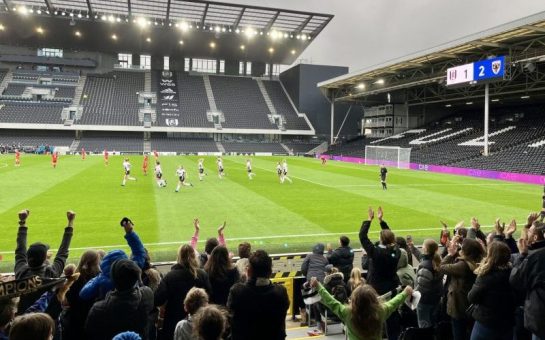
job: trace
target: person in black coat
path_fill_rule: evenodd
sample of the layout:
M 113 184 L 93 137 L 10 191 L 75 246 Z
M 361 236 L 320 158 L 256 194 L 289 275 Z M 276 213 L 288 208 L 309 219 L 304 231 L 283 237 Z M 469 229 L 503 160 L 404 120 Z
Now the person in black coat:
M 164 307 L 164 319 L 162 327 L 160 331 L 160 339 L 165 340 L 173 339 L 174 331 L 177 323 L 187 316 L 183 306 L 183 302 L 188 291 L 194 287 L 203 288 L 210 295 L 212 291 L 208 275 L 205 271 L 199 268 L 199 264 L 194 250 L 191 246 L 186 244 L 181 246 L 178 252 L 178 257 L 177 262 L 165 276 L 161 282 L 155 294 L 155 307 Z
M 376 245 L 371 242 L 368 236 L 369 229 L 374 218 L 374 210 L 370 207 L 368 211 L 368 220 L 363 221 L 359 234 L 360 241 L 368 257 L 368 269 L 367 282 L 376 290 L 379 295 L 395 290 L 400 284 L 397 274 L 397 268 L 400 256 L 400 251 L 395 241 L 395 235 L 389 228 L 388 224 L 383 220 L 383 211 L 380 206 L 377 211 L 377 216 L 380 222 L 381 229 L 380 236 L 380 242 Z M 389 340 L 397 340 L 401 331 L 399 325 L 399 314 L 393 313 L 387 321 L 387 331 Z
M 210 255 L 204 269 L 208 274 L 212 289 L 212 293 L 210 296 L 210 302 L 214 304 L 225 306 L 227 302 L 228 297 L 231 287 L 236 283 L 240 281 L 240 275 L 238 269 L 234 267 L 229 257 L 228 249 L 224 246 L 217 246 Z
M 231 313 L 231 332 L 232 340 L 282 340 L 286 338 L 285 321 L 290 302 L 285 286 L 273 284 L 269 278 L 272 272 L 272 260 L 264 250 L 258 250 L 249 258 L 248 279 L 247 283 L 237 283 L 231 289 L 228 300 L 227 305 Z
M 509 283 L 509 278 L 511 270 L 510 258 L 511 252 L 508 246 L 502 242 L 498 241 L 493 241 L 488 248 L 488 254 L 476 271 L 477 276 L 476 280 L 468 294 L 468 300 L 473 306 L 470 310 L 471 315 L 475 321 L 471 335 L 471 340 L 488 339 L 511 339 L 513 335 L 514 316 L 515 306 L 515 298 Z
M 331 245 L 328 244 L 328 252 L 326 256 L 330 264 L 337 268 L 342 273 L 346 284 L 350 276 L 351 272 L 353 268 L 354 254 L 352 249 L 349 245 L 351 240 L 346 236 L 341 236 L 339 240 L 340 247 L 332 251 Z
M 148 340 L 149 320 L 148 316 L 152 311 L 154 307 L 153 302 L 153 293 L 151 289 L 147 287 L 136 287 L 141 275 L 141 270 L 132 260 L 122 259 L 117 261 L 112 265 L 111 272 L 111 277 L 114 283 L 115 290 L 108 293 L 104 299 L 94 304 L 89 313 L 85 327 L 85 332 L 88 339 L 99 340 L 109 340 L 121 332 L 132 331 L 140 335 L 143 340 Z

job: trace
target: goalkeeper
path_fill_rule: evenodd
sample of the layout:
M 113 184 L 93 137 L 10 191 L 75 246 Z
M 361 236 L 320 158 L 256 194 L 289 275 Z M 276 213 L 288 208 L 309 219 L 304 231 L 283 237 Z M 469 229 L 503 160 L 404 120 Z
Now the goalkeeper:
M 387 169 L 384 165 L 381 165 L 380 168 L 380 175 L 382 187 L 383 190 L 387 190 L 386 178 L 388 170 Z

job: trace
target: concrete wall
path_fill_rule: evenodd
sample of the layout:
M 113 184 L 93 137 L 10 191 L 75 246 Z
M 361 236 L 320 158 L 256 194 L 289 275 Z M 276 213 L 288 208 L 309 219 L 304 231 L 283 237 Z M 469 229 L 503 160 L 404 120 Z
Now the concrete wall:
M 280 79 L 299 111 L 306 114 L 316 130 L 316 134 L 324 137 L 330 135 L 330 104 L 317 87 L 317 83 L 348 73 L 348 67 L 344 67 L 317 65 L 300 64 L 287 70 L 280 75 Z M 358 124 L 363 114 L 360 105 L 353 105 L 343 127 L 340 136 L 348 137 L 357 135 L 359 131 Z M 339 103 L 335 103 L 335 116 L 334 129 L 336 135 L 347 112 L 351 105 Z

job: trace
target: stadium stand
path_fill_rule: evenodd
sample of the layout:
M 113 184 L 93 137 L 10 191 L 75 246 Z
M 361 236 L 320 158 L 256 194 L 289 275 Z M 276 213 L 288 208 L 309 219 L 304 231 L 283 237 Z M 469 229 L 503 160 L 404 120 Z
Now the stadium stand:
M 112 152 L 135 153 L 143 153 L 143 138 L 141 134 L 128 133 L 86 132 L 79 142 L 79 149 L 83 148 L 88 152 L 101 153 L 106 149 Z
M 23 130 L 8 130 L 2 129 L 0 132 L 0 144 L 5 145 L 17 145 L 23 147 L 35 147 L 43 145 L 58 146 L 70 146 L 74 138 L 74 133 L 70 131 L 45 131 L 35 130 L 31 131 Z
M 55 98 L 73 98 L 75 93 L 75 87 L 61 86 L 55 86 L 57 85 L 50 86 L 40 85 L 36 86 L 32 85 L 17 83 L 10 83 L 2 95 L 17 96 L 21 96 L 28 87 L 38 88 L 51 89 L 49 88 L 55 89 Z
M 48 103 L 42 102 L 38 103 L 34 102 L 23 102 L 8 101 L 4 102 L 0 102 L 0 122 L 11 123 L 49 124 L 62 124 L 61 113 L 64 106 L 65 105 L 57 103 Z
M 56 72 L 19 69 L 13 71 L 13 80 L 26 81 L 36 81 L 41 78 L 51 78 L 53 82 L 60 82 L 77 83 L 79 77 L 79 73 L 75 72 L 62 71 Z
M 283 144 L 295 154 L 299 154 L 306 153 L 313 149 L 320 144 L 318 143 L 310 143 L 298 142 L 300 143 L 294 142 L 284 142 Z
M 311 130 L 304 118 L 299 117 L 294 109 L 282 87 L 279 81 L 262 81 L 270 98 L 278 114 L 283 115 L 286 119 L 286 129 L 291 130 Z
M 209 138 L 172 138 L 164 136 L 155 136 L 154 134 L 150 140 L 151 144 L 151 149 L 161 152 L 195 153 L 200 152 L 217 152 L 219 151 L 213 139 Z
M 225 122 L 221 125 L 226 128 L 261 129 L 277 129 L 277 127 L 269 121 L 268 116 L 270 112 L 260 91 L 256 81 L 250 78 L 236 77 L 210 76 L 210 81 L 215 99 L 218 109 L 222 111 L 225 116 Z
M 227 153 L 252 153 L 257 152 L 279 154 L 285 154 L 288 152 L 278 143 L 264 143 L 242 142 L 222 142 L 223 147 Z
M 80 104 L 84 107 L 82 118 L 78 123 L 84 125 L 116 125 L 135 126 L 142 125 L 138 117 L 139 106 L 137 92 L 144 91 L 144 73 L 140 72 L 120 71 L 115 71 L 102 75 L 88 75 L 83 91 L 83 95 Z

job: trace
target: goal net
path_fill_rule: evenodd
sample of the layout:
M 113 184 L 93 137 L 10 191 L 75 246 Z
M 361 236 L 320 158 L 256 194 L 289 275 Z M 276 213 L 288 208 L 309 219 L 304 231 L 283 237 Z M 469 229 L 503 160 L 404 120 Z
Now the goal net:
M 402 169 L 410 169 L 410 162 L 411 148 L 392 147 L 386 146 L 373 146 L 367 145 L 365 149 L 365 164 L 372 165 L 383 165 L 391 167 L 396 167 Z

